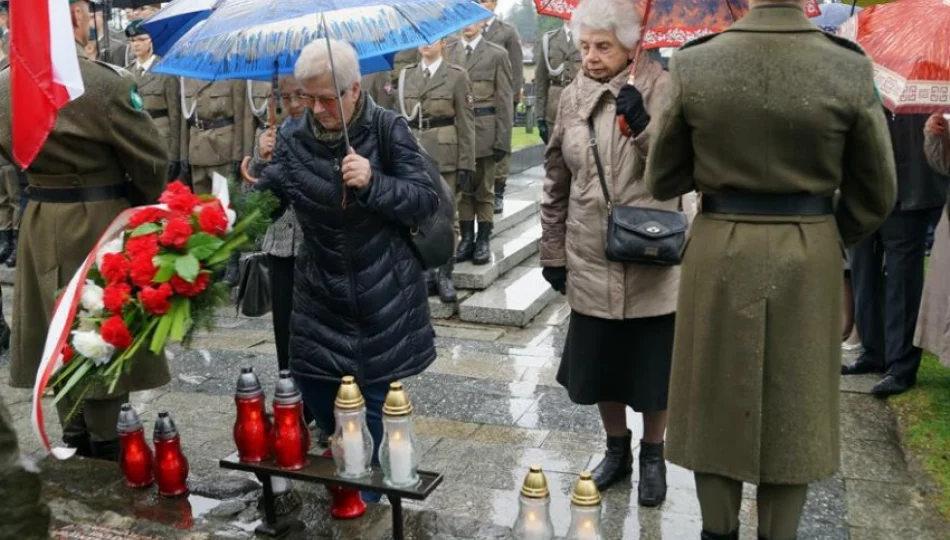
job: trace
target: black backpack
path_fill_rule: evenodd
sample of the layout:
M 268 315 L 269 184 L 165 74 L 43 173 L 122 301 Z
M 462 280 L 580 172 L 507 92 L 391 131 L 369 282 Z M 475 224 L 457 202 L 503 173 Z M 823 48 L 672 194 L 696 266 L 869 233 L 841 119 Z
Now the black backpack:
M 413 250 L 425 269 L 437 268 L 446 265 L 454 255 L 456 208 L 455 199 L 451 189 L 440 173 L 438 162 L 420 146 L 420 152 L 426 165 L 428 177 L 439 198 L 439 206 L 435 214 L 417 228 L 408 232 Z M 377 112 L 378 139 L 380 155 L 384 170 L 391 170 L 390 144 L 392 128 L 400 118 L 392 112 L 380 107 Z

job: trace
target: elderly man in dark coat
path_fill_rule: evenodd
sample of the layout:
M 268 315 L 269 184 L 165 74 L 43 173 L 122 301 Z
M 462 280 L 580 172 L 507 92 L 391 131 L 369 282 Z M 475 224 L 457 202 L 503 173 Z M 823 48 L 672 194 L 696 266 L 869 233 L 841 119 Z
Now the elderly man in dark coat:
M 670 390 L 667 459 L 694 471 L 703 520 L 703 540 L 737 540 L 743 482 L 757 484 L 759 539 L 794 540 L 809 484 L 833 475 L 839 464 L 839 405 L 842 244 L 853 245 L 873 232 L 892 210 L 895 199 L 895 169 L 885 117 L 874 87 L 871 61 L 852 43 L 822 32 L 805 17 L 802 1 L 781 2 L 753 1 L 750 13 L 723 33 L 693 42 L 674 54 L 670 66 L 672 102 L 656 124 L 646 167 L 647 186 L 658 199 L 671 199 L 695 189 L 702 194 L 701 215 L 694 221 L 683 259 Z

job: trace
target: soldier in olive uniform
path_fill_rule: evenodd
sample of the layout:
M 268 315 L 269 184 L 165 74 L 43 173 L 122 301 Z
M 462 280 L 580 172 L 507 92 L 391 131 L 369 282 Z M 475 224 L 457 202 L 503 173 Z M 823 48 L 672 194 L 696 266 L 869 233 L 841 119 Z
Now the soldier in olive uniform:
M 39 471 L 28 459 L 21 455 L 11 415 L 0 397 L 0 499 L 3 503 L 0 507 L 0 538 L 22 540 L 44 540 L 49 538 L 50 512 L 46 504 L 41 501 L 41 479 Z
M 87 0 L 70 0 L 74 36 L 85 93 L 59 110 L 57 122 L 39 153 L 26 171 L 28 204 L 22 219 L 19 268 L 15 275 L 14 328 L 10 382 L 13 387 L 32 388 L 40 363 L 57 292 L 67 284 L 111 222 L 121 212 L 129 207 L 155 203 L 165 186 L 167 152 L 150 117 L 141 107 L 131 75 L 122 68 L 86 59 L 84 50 L 90 16 Z M 121 377 L 113 394 L 93 389 L 78 407 L 78 412 L 67 422 L 63 421 L 76 404 L 68 397 L 57 403 L 66 444 L 78 449 L 79 455 L 115 459 L 118 450 L 117 417 L 121 404 L 128 401 L 128 392 L 158 387 L 170 381 L 165 357 L 143 356 L 137 359 L 130 373 Z M 10 69 L 0 71 L 0 156 L 12 161 L 12 141 Z
M 520 37 L 516 27 L 503 21 L 495 16 L 487 21 L 483 30 L 483 34 L 485 39 L 502 47 L 507 51 L 512 73 L 513 99 L 513 110 L 517 110 L 517 106 L 520 102 L 523 86 L 523 53 Z M 499 214 L 503 212 L 503 200 L 509 169 L 510 154 L 496 164 L 494 194 L 494 213 Z M 494 13 L 497 5 L 497 0 L 480 0 L 481 5 Z
M 247 82 L 234 80 L 211 82 L 184 78 L 183 122 L 181 132 L 181 150 L 183 175 L 192 185 L 195 193 L 206 194 L 211 192 L 213 173 L 238 177 L 242 160 L 253 148 L 244 149 L 248 127 L 245 122 L 253 124 L 247 104 Z
M 11 163 L 0 157 L 0 264 L 8 263 L 9 267 L 14 267 L 16 263 L 15 253 L 17 244 L 20 215 L 19 208 L 20 190 L 15 166 Z M 9 66 L 8 51 L 8 34 L 0 38 L 0 70 L 4 70 Z M 1 9 L 6 9 L 4 5 Z
M 400 111 L 408 118 L 414 134 L 428 154 L 438 162 L 441 173 L 455 194 L 458 177 L 466 185 L 471 184 L 475 169 L 475 136 L 474 103 L 471 84 L 465 68 L 443 60 L 443 39 L 420 48 L 421 60 L 402 69 L 399 78 L 399 93 Z M 458 299 L 452 280 L 454 260 L 438 269 L 435 283 L 442 302 L 453 303 Z
M 458 206 L 458 213 L 461 231 L 461 238 L 456 255 L 457 262 L 471 259 L 474 264 L 487 264 L 491 261 L 490 238 L 493 225 L 495 172 L 496 165 L 510 153 L 513 118 L 513 97 L 511 67 L 505 49 L 482 38 L 482 30 L 485 24 L 484 20 L 465 28 L 460 39 L 447 43 L 445 56 L 450 62 L 466 67 L 473 90 L 476 131 L 476 169 L 473 183 L 466 183 L 457 178 L 457 190 L 461 195 Z M 475 222 L 476 218 L 478 222 L 477 239 Z
M 270 100 L 272 96 L 272 82 L 248 80 L 246 84 L 247 96 L 247 109 L 245 113 L 245 121 L 243 125 L 244 133 L 243 147 L 247 156 L 252 156 L 252 152 L 256 142 L 259 130 L 268 127 L 268 113 Z
M 124 66 L 132 62 L 132 54 L 123 30 L 112 28 L 108 21 L 105 4 L 100 2 L 90 2 L 91 9 L 94 13 L 94 22 L 91 27 L 97 37 L 97 44 L 96 49 L 99 54 L 99 59 L 117 66 Z
M 181 132 L 181 102 L 177 78 L 148 72 L 160 58 L 153 53 L 151 39 L 141 26 L 141 20 L 130 23 L 126 31 L 135 60 L 125 68 L 132 73 L 137 85 L 137 90 L 143 101 L 143 108 L 153 120 L 158 131 L 161 143 L 167 146 L 169 163 L 168 180 L 178 179 L 181 172 L 180 142 Z
M 375 103 L 385 108 L 399 112 L 397 102 L 399 78 L 401 72 L 409 65 L 420 62 L 420 54 L 418 48 L 412 48 L 395 53 L 393 61 L 393 70 L 374 73 L 363 76 L 361 86 L 364 91 L 368 93 Z
M 543 35 L 538 48 L 541 57 L 537 63 L 535 77 L 535 109 L 538 115 L 537 124 L 541 138 L 547 144 L 549 137 L 549 130 L 553 128 L 556 122 L 556 116 L 561 93 L 564 87 L 571 83 L 582 67 L 582 55 L 573 40 L 569 25 L 565 23 L 562 28 L 550 31 Z

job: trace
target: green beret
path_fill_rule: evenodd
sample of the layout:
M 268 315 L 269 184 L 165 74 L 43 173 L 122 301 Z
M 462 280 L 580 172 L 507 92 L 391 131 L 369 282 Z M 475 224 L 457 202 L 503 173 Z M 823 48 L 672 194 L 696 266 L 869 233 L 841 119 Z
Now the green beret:
M 130 38 L 141 35 L 147 35 L 147 33 L 141 24 L 144 20 L 134 20 L 128 25 L 125 30 L 125 35 Z

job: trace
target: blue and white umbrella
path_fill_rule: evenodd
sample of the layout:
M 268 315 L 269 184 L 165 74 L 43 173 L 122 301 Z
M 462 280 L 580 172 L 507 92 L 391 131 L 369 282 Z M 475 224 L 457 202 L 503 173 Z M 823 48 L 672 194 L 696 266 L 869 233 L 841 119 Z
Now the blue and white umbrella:
M 839 26 L 852 16 L 860 12 L 862 8 L 854 6 L 850 3 L 829 3 L 820 5 L 821 15 L 811 18 L 810 21 L 823 30 L 829 32 L 835 32 Z
M 293 72 L 294 64 L 302 49 L 316 39 L 330 38 L 348 42 L 357 50 L 363 74 L 391 69 L 392 56 L 397 52 L 430 43 L 476 22 L 491 17 L 491 12 L 469 0 L 218 0 L 207 18 L 182 35 L 154 68 L 154 72 L 207 80 L 232 79 L 271 80 L 275 73 L 288 74 Z
M 166 54 L 172 45 L 199 22 L 207 18 L 211 13 L 214 7 L 221 0 L 174 0 L 141 24 L 152 40 L 154 52 L 161 56 Z

